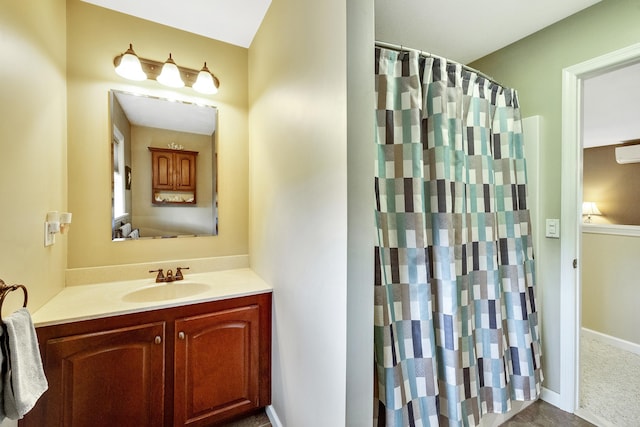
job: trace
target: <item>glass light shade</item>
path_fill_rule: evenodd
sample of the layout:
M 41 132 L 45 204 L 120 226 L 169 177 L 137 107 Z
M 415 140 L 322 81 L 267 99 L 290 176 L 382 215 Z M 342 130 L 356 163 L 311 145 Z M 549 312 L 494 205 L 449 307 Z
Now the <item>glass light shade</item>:
M 127 79 L 132 80 L 139 81 L 146 80 L 147 76 L 142 69 L 140 62 L 137 56 L 133 50 L 130 43 L 129 49 L 121 56 L 119 65 L 115 69 L 116 73 L 121 76 Z
M 592 221 L 592 215 L 602 215 L 602 214 L 599 210 L 595 202 L 583 202 L 582 208 L 582 212 L 583 216 L 587 216 L 586 217 L 584 221 L 586 223 L 591 223 Z
M 585 215 L 602 215 L 602 214 L 599 210 L 595 202 L 583 202 L 582 209 L 582 214 Z
M 184 87 L 184 82 L 181 77 L 180 72 L 177 66 L 173 60 L 170 53 L 168 60 L 164 64 L 161 72 L 156 79 L 157 81 L 166 86 L 177 88 Z
M 207 67 L 205 62 L 204 66 L 200 71 L 195 82 L 192 87 L 197 92 L 205 94 L 214 94 L 218 92 L 218 88 L 211 73 Z

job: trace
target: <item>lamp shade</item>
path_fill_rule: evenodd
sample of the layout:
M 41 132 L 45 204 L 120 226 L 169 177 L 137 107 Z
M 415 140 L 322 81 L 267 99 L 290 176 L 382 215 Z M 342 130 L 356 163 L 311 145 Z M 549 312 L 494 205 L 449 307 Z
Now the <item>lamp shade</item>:
M 166 86 L 177 88 L 184 87 L 184 82 L 180 74 L 180 71 L 170 55 L 169 53 L 169 57 L 164 64 L 161 72 L 156 79 L 157 81 Z
M 583 202 L 582 209 L 582 214 L 585 215 L 602 215 L 602 214 L 599 210 L 596 203 L 594 202 Z
M 193 89 L 200 93 L 207 94 L 213 94 L 217 93 L 218 89 L 218 85 L 217 81 L 207 67 L 205 62 L 203 67 L 198 74 L 196 82 L 192 85 Z
M 147 79 L 147 75 L 143 71 L 138 57 L 135 53 L 132 48 L 132 44 L 130 44 L 129 49 L 125 53 L 121 55 L 119 63 L 116 67 L 115 70 L 117 74 L 125 78 L 130 80 L 141 81 Z

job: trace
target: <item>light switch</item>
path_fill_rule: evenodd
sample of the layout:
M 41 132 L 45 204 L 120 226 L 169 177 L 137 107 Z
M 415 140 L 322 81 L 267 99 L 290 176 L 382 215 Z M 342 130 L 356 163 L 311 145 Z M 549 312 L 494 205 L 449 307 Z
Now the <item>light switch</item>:
M 558 219 L 546 219 L 546 237 L 551 238 L 559 238 L 560 236 L 560 220 Z

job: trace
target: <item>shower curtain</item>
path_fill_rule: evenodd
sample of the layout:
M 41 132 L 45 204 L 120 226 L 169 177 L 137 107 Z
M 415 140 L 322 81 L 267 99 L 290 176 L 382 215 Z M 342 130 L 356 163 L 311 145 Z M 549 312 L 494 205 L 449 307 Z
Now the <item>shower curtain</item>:
M 376 144 L 377 154 L 375 184 L 378 245 L 375 252 L 375 347 L 376 403 L 374 424 L 381 426 L 477 426 L 483 414 L 508 412 L 512 400 L 535 400 L 539 395 L 542 380 L 540 342 L 534 288 L 535 281 L 531 226 L 526 197 L 526 171 L 521 120 L 516 91 L 499 85 L 462 65 L 440 58 L 376 47 Z

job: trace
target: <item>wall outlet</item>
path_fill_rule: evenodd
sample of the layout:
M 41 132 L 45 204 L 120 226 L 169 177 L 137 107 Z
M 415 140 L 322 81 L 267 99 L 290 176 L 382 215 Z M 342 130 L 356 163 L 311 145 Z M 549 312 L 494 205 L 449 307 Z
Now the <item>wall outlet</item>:
M 560 238 L 560 220 L 558 219 L 546 219 L 546 229 L 545 236 L 549 238 Z
M 46 247 L 55 244 L 55 233 L 50 233 L 49 223 L 45 221 L 44 226 L 44 246 Z

